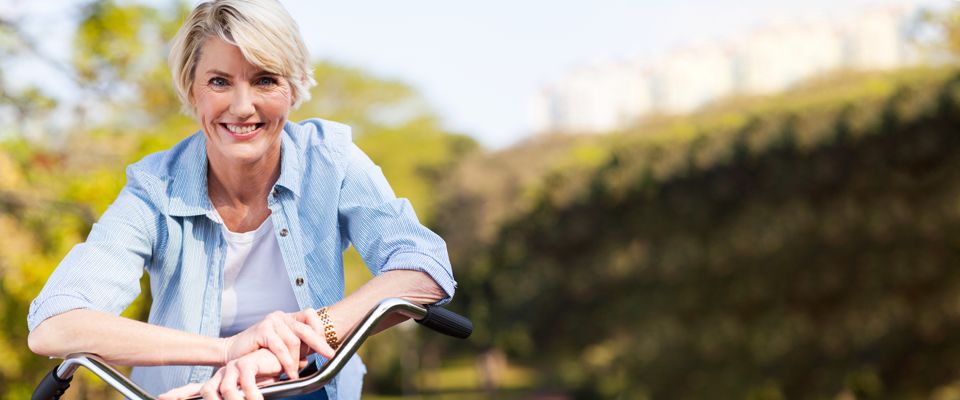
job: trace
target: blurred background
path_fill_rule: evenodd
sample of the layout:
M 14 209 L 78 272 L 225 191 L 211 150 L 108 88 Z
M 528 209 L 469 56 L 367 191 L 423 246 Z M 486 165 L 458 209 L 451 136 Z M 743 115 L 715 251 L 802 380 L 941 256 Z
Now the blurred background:
M 683 398 L 960 399 L 960 30 L 960 3 L 949 1 L 718 2 L 687 0 L 649 4 L 628 1 L 512 2 L 318 2 L 284 1 L 298 22 L 316 62 L 314 97 L 290 118 L 321 117 L 351 124 L 358 144 L 383 168 L 398 195 L 411 199 L 422 221 L 447 239 L 459 287 L 452 308 L 471 317 L 478 328 L 468 342 L 449 340 L 407 324 L 375 337 L 364 347 L 366 398 L 666 399 Z M 53 1 L 0 0 L 0 398 L 25 399 L 54 362 L 30 353 L 26 345 L 26 309 L 62 256 L 81 240 L 123 186 L 125 165 L 171 146 L 198 129 L 195 122 L 180 114 L 165 61 L 168 43 L 194 2 L 73 0 Z M 94 378 L 82 374 L 67 399 L 119 399 Z M 350 290 L 370 277 L 352 249 L 346 257 Z M 150 299 L 145 294 L 125 314 L 144 320 Z

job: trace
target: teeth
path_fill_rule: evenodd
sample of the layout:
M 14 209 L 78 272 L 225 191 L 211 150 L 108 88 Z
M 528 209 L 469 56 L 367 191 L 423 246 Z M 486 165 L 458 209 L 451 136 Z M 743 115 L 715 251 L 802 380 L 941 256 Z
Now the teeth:
M 245 134 L 253 131 L 257 128 L 257 124 L 242 126 L 226 124 L 227 129 L 234 133 Z

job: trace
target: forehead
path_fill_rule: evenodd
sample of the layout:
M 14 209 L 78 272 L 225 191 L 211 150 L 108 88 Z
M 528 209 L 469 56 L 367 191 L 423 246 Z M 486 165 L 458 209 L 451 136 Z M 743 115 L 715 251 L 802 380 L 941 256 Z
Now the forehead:
M 196 69 L 198 74 L 206 74 L 210 69 L 226 72 L 233 74 L 262 72 L 261 68 L 249 62 L 243 55 L 239 47 L 231 44 L 217 37 L 211 37 L 205 40 L 201 48 L 200 55 Z

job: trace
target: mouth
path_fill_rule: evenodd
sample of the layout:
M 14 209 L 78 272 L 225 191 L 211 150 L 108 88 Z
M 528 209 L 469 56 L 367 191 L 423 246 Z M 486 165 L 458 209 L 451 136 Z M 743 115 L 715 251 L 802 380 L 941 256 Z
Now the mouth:
M 229 134 L 233 137 L 239 139 L 248 139 L 257 135 L 262 129 L 265 123 L 246 123 L 242 124 L 220 123 L 219 125 Z

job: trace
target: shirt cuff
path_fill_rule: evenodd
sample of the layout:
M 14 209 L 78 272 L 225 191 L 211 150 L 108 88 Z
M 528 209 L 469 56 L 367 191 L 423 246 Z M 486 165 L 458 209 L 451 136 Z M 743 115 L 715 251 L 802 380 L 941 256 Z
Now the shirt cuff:
M 49 296 L 35 299 L 31 304 L 27 319 L 28 324 L 28 328 L 31 332 L 44 321 L 49 318 L 71 310 L 85 308 L 92 308 L 92 304 L 86 299 L 79 296 L 64 294 L 56 294 Z
M 394 270 L 410 270 L 423 272 L 429 275 L 446 293 L 446 297 L 437 302 L 436 305 L 441 305 L 450 301 L 455 292 L 456 284 L 449 267 L 426 254 L 417 252 L 400 252 L 392 255 L 380 272 L 384 272 Z

